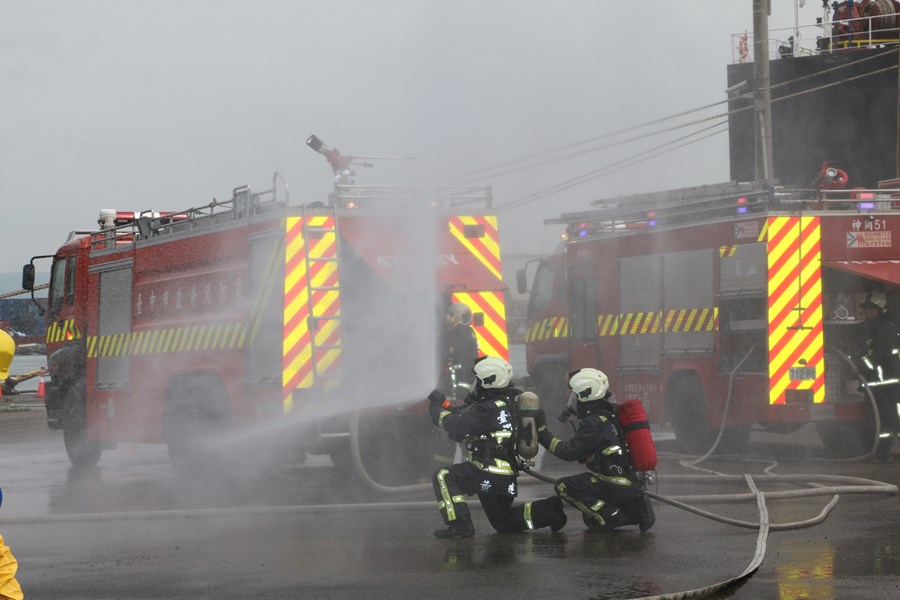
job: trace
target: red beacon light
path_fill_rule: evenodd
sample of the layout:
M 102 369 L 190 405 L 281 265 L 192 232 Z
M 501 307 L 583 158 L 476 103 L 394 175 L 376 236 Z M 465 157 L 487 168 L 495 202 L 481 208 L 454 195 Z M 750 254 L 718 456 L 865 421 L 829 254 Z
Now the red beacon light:
M 870 191 L 860 191 L 856 192 L 852 192 L 851 197 L 855 200 L 857 200 L 856 205 L 857 210 L 864 211 L 871 211 L 876 209 L 875 193 Z
M 655 211 L 648 211 L 647 216 L 647 227 L 650 228 L 655 227 L 657 224 Z
M 738 207 L 737 208 L 737 214 L 745 214 L 748 212 L 747 201 L 747 197 L 739 197 L 737 200 Z

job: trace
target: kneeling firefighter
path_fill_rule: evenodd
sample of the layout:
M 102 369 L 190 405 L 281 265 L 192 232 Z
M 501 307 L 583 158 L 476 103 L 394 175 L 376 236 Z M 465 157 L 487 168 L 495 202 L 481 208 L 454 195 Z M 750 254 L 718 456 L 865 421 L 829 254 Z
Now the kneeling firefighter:
M 603 372 L 590 368 L 583 368 L 569 373 L 570 398 L 567 407 L 559 417 L 564 421 L 577 416 L 578 424 L 575 436 L 566 442 L 554 437 L 547 427 L 543 411 L 538 412 L 538 440 L 545 449 L 564 461 L 577 461 L 586 465 L 590 472 L 560 478 L 555 485 L 556 492 L 564 501 L 581 511 L 584 522 L 590 531 L 607 531 L 624 525 L 638 525 L 642 533 L 655 523 L 655 515 L 649 499 L 644 492 L 639 474 L 633 467 L 616 414 L 617 410 L 607 377 Z
M 516 451 L 517 423 L 515 400 L 522 392 L 512 385 L 512 368 L 508 361 L 490 355 L 477 361 L 474 367 L 475 387 L 465 399 L 465 407 L 458 408 L 449 403 L 441 392 L 436 390 L 429 395 L 431 420 L 447 432 L 452 440 L 464 443 L 469 455 L 468 461 L 436 470 L 433 480 L 436 499 L 447 528 L 434 531 L 437 538 L 471 537 L 475 531 L 465 495 L 476 494 L 492 526 L 499 532 L 514 532 L 550 526 L 555 533 L 566 524 L 566 516 L 560 498 L 554 497 L 513 506 L 517 490 L 518 460 Z

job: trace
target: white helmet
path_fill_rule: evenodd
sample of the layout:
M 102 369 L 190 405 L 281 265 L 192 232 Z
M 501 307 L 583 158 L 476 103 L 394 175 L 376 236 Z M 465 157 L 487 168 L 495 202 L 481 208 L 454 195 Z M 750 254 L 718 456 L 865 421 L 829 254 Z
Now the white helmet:
M 609 382 L 607 376 L 601 371 L 591 368 L 583 368 L 569 373 L 569 386 L 579 402 L 588 402 L 605 397 L 609 389 Z
M 460 302 L 456 302 L 449 305 L 447 313 L 457 318 L 462 325 L 469 325 L 472 320 L 472 310 L 465 304 Z
M 504 388 L 508 386 L 512 380 L 513 372 L 512 366 L 507 361 L 495 356 L 488 356 L 476 362 L 474 366 L 475 375 L 483 388 Z

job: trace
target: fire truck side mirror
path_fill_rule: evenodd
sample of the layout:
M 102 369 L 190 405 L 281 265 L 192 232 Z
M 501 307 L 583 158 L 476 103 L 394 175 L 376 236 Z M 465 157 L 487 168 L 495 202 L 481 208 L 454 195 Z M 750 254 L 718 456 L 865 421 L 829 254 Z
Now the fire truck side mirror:
M 517 271 L 516 276 L 517 289 L 520 294 L 524 294 L 528 292 L 526 269 L 521 269 Z
M 35 268 L 33 264 L 27 264 L 23 266 L 22 281 L 22 288 L 29 291 L 33 290 L 35 278 Z

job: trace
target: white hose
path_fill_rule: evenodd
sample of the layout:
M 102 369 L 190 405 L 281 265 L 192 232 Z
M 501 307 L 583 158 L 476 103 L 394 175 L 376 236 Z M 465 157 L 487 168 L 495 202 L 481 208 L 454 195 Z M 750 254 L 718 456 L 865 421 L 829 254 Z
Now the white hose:
M 387 486 L 377 483 L 371 478 L 362 461 L 359 439 L 360 411 L 354 411 L 350 416 L 350 433 L 351 455 L 355 471 L 357 475 L 365 485 L 376 491 L 391 494 L 399 494 L 423 491 L 432 489 L 432 483 L 421 483 L 398 486 Z

